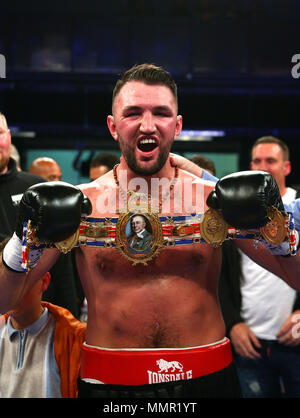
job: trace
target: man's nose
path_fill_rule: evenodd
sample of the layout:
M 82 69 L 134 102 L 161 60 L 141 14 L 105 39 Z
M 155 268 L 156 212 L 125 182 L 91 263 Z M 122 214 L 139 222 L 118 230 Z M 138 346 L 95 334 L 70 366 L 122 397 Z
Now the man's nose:
M 268 164 L 264 162 L 261 162 L 258 166 L 258 170 L 264 171 L 267 172 L 269 171 L 268 166 Z
M 140 128 L 141 132 L 147 133 L 151 133 L 155 132 L 155 123 L 153 115 L 152 116 L 151 112 L 148 112 L 144 113 L 142 118 Z

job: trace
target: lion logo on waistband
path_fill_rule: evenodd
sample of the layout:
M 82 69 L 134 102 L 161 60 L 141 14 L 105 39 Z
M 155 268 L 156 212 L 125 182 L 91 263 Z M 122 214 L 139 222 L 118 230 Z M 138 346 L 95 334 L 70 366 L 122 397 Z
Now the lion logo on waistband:
M 183 365 L 177 361 L 173 361 L 169 362 L 163 359 L 160 359 L 156 361 L 156 363 L 159 367 L 160 369 L 158 372 L 158 373 L 163 372 L 168 372 L 170 368 L 172 368 L 171 372 L 173 372 L 177 369 L 181 372 L 183 368 Z
M 150 370 L 147 370 L 148 378 L 148 383 L 150 384 L 175 381 L 191 379 L 193 378 L 192 374 L 192 370 L 184 370 L 184 366 L 180 362 L 175 360 L 173 361 L 167 361 L 163 359 L 159 359 L 154 362 L 159 370 L 154 371 Z

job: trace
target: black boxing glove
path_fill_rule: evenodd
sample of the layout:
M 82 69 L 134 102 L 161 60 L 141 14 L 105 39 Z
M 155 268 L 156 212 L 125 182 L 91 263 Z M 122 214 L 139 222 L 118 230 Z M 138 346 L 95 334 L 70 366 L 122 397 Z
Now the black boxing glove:
M 90 200 L 76 187 L 70 184 L 58 181 L 60 182 L 48 182 L 36 184 L 25 191 L 19 205 L 19 211 L 16 232 L 6 246 L 3 252 L 3 261 L 6 266 L 14 271 L 21 272 L 26 271 L 24 267 L 24 260 L 22 256 L 23 227 L 30 219 L 31 223 L 31 227 L 35 232 L 35 237 L 39 242 L 43 244 L 59 242 L 65 240 L 73 235 L 77 230 L 80 224 L 81 217 L 89 215 L 93 209 Z M 36 265 L 43 251 L 43 247 L 31 250 L 28 256 L 30 262 L 29 267 L 32 268 Z
M 206 202 L 209 207 L 215 209 L 221 209 L 224 220 L 230 225 L 239 229 L 256 229 L 265 225 L 268 221 L 268 207 L 273 206 L 280 211 L 285 211 L 277 184 L 273 176 L 266 172 L 262 171 L 251 171 L 253 170 L 233 173 L 222 178 L 217 182 L 214 190 L 209 195 Z
M 263 171 L 244 171 L 231 174 L 220 179 L 217 183 L 214 190 L 210 194 L 207 199 L 207 204 L 211 209 L 221 210 L 224 220 L 231 226 L 241 230 L 257 229 L 265 225 L 269 222 L 268 213 L 268 209 L 271 205 L 281 212 L 285 211 L 279 190 L 276 182 L 272 175 Z M 293 230 L 294 238 L 283 241 L 278 246 L 264 240 L 261 241 L 268 251 L 274 255 L 285 255 L 294 254 L 292 244 L 297 247 L 299 239 L 298 232 Z
M 83 214 L 90 215 L 92 208 L 90 201 L 76 186 L 63 182 L 52 182 L 40 183 L 30 187 L 23 195 L 19 205 L 19 214 L 16 233 L 20 239 L 23 235 L 23 227 L 24 221 L 31 220 L 31 227 L 35 227 L 35 235 L 40 241 L 45 243 L 62 241 L 74 234 L 78 228 Z

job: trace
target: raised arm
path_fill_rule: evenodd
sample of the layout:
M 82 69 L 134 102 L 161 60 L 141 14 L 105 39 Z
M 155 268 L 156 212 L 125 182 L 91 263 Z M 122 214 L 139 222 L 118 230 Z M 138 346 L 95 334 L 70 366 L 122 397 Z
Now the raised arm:
M 1 256 L 0 263 L 0 314 L 5 313 L 17 307 L 25 295 L 38 280 L 48 271 L 49 271 L 59 256 L 59 251 L 53 249 L 51 250 L 45 250 L 43 254 L 35 267 L 28 273 L 17 272 L 9 269 L 3 264 Z
M 275 228 L 273 232 L 277 235 L 276 228 L 282 221 L 284 226 L 284 208 L 278 188 L 274 179 L 270 174 L 260 171 L 246 171 L 244 172 L 238 172 L 223 178 L 217 183 L 215 189 L 209 196 L 207 200 L 208 206 L 220 212 L 227 223 L 231 226 L 241 230 L 258 230 L 258 228 L 264 227 L 269 221 L 269 208 L 273 207 L 278 216 L 274 222 Z M 253 240 L 237 239 L 236 243 L 242 251 L 243 251 L 258 264 L 280 277 L 292 287 L 298 290 L 300 289 L 300 258 L 299 254 L 291 256 L 289 237 L 287 235 L 283 242 L 279 244 L 274 241 L 271 245 L 264 240 L 255 246 Z M 284 227 L 282 231 L 287 231 Z
M 0 265 L 0 314 L 15 308 L 33 284 L 49 270 L 58 258 L 60 252 L 56 249 L 45 248 L 45 244 L 54 244 L 60 249 L 62 244 L 76 233 L 80 223 L 82 214 L 89 214 L 91 210 L 91 203 L 82 193 L 79 189 L 69 184 L 61 182 L 49 182 L 37 184 L 31 187 L 24 193 L 19 206 L 19 216 L 15 232 L 4 248 Z
M 284 280 L 287 284 L 296 290 L 300 291 L 300 255 L 299 250 L 295 256 L 285 257 L 271 254 L 264 246 L 263 244 L 259 244 L 255 248 L 253 241 L 254 240 L 240 239 L 235 240 L 237 246 L 254 261 L 261 266 Z
M 177 167 L 190 173 L 200 178 L 211 181 L 216 183 L 219 179 L 209 173 L 204 169 L 198 166 L 198 165 L 184 157 L 177 154 L 171 153 L 170 154 L 170 161 L 173 166 L 177 166 Z

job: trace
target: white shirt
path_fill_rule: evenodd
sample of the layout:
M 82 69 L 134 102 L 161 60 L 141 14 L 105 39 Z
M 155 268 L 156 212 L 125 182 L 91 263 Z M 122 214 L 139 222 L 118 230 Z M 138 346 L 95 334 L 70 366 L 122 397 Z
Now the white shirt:
M 240 251 L 242 258 L 242 273 L 241 286 L 242 304 L 241 313 L 244 321 L 258 338 L 269 340 L 276 340 L 276 335 L 287 318 L 292 312 L 297 292 L 293 289 L 281 279 L 260 266 L 254 262 L 246 255 Z M 291 188 L 287 188 L 286 194 L 282 197 L 283 203 L 287 204 L 294 200 L 296 196 L 296 190 Z
M 34 323 L 29 326 L 22 332 L 14 329 L 9 317 L 7 323 L 1 316 L 0 327 L 0 398 L 61 398 L 60 379 L 60 373 L 56 362 L 54 350 L 54 343 L 55 319 L 46 307 L 44 312 Z

